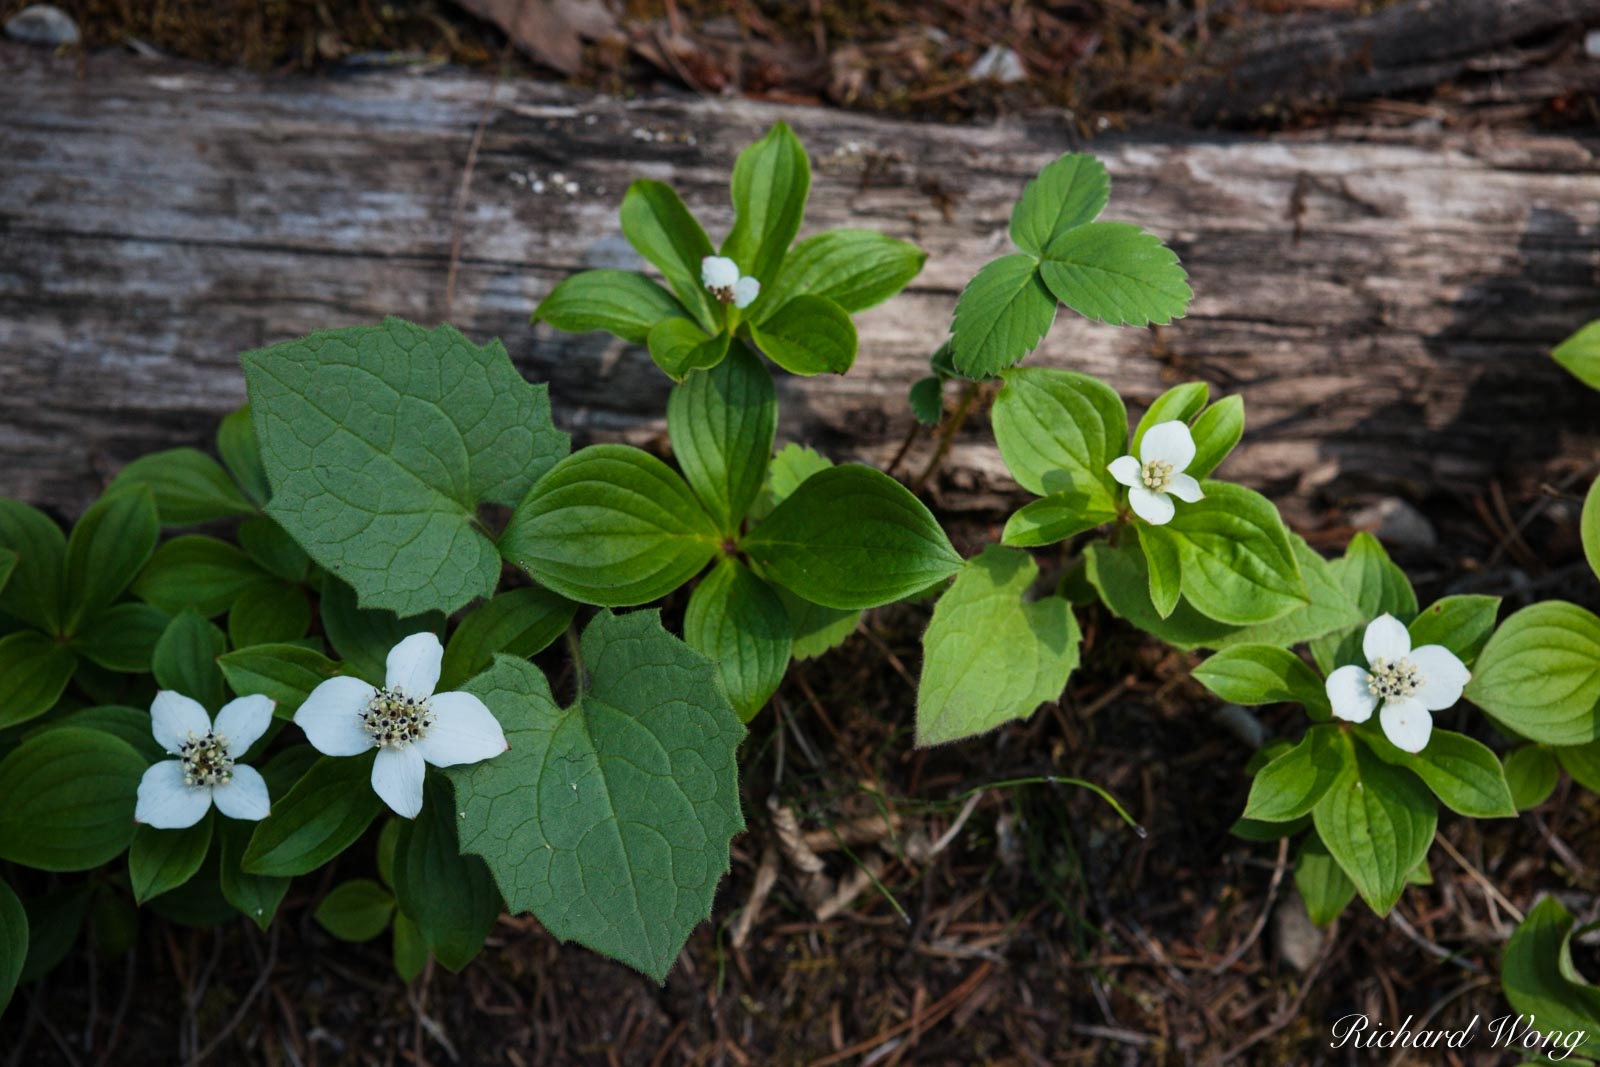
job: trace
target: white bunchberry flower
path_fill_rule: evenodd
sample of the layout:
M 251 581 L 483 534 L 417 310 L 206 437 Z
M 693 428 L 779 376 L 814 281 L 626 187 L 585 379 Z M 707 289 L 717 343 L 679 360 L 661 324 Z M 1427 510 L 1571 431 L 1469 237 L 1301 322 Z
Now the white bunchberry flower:
M 1196 449 L 1189 427 L 1181 421 L 1173 420 L 1152 426 L 1141 438 L 1138 458 L 1126 454 L 1107 466 L 1117 482 L 1129 488 L 1129 502 L 1136 515 L 1152 525 L 1164 525 L 1174 517 L 1175 509 L 1171 496 L 1191 504 L 1204 498 L 1199 481 L 1185 472 L 1195 456 Z
M 752 276 L 741 276 L 740 271 L 734 260 L 721 256 L 707 256 L 702 259 L 702 283 L 723 304 L 732 303 L 742 310 L 755 301 L 760 291 L 760 282 Z
M 1340 667 L 1328 676 L 1325 686 L 1335 717 L 1357 723 L 1366 722 L 1381 703 L 1380 722 L 1387 739 L 1403 752 L 1418 753 L 1427 745 L 1432 729 L 1431 713 L 1444 710 L 1457 703 L 1471 675 L 1460 659 L 1442 645 L 1425 645 L 1413 650 L 1408 629 L 1388 613 L 1370 623 L 1363 636 L 1363 652 L 1369 668 L 1352 665 Z
M 355 677 L 339 676 L 318 684 L 293 717 L 315 749 L 330 756 L 353 756 L 377 747 L 371 780 L 375 792 L 399 815 L 412 819 L 421 811 L 426 764 L 442 767 L 478 762 L 498 755 L 509 748 L 500 724 L 478 697 L 462 692 L 435 694 L 442 666 L 443 648 L 434 633 L 412 634 L 393 647 L 387 656 L 385 686 L 379 689 Z
M 235 762 L 268 730 L 276 702 L 262 695 L 243 696 L 224 705 L 214 721 L 197 701 L 172 691 L 160 691 L 151 706 L 152 733 L 159 744 L 176 759 L 162 761 L 146 769 L 138 788 L 134 821 L 160 829 L 183 829 L 198 823 L 213 803 L 224 815 L 241 820 L 259 821 L 270 813 L 270 800 L 266 783 L 254 768 Z

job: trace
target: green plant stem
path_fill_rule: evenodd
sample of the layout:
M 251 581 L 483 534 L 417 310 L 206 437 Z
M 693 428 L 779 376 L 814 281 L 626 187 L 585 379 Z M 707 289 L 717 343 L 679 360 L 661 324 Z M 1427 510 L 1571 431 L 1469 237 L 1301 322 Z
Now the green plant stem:
M 950 450 L 954 437 L 958 433 L 979 397 L 982 386 L 980 382 L 973 381 L 968 383 L 954 412 L 941 428 L 938 444 L 934 454 L 910 487 L 914 493 L 920 493 L 937 470 Z

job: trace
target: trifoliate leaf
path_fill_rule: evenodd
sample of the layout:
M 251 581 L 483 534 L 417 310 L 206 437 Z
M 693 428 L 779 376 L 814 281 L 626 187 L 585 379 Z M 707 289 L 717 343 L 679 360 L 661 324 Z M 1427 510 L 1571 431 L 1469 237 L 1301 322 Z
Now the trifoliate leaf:
M 969 378 L 991 377 L 1027 356 L 1050 329 L 1056 314 L 1057 302 L 1038 274 L 1038 263 L 1031 255 L 1011 254 L 986 264 L 965 287 L 957 304 L 952 325 L 952 359 L 956 368 Z
M 1054 238 L 1074 228 L 1092 222 L 1106 206 L 1109 198 L 1110 179 L 1104 165 L 1092 155 L 1073 153 L 1064 155 L 1046 166 L 1027 186 L 1013 209 L 1010 225 L 1011 239 L 1022 251 L 1041 256 Z
M 1176 255 L 1154 235 L 1126 222 L 1095 222 L 1066 231 L 1049 243 L 1038 273 L 1051 294 L 1062 303 L 1089 318 L 1116 325 L 1163 325 L 1184 314 L 1193 295 Z

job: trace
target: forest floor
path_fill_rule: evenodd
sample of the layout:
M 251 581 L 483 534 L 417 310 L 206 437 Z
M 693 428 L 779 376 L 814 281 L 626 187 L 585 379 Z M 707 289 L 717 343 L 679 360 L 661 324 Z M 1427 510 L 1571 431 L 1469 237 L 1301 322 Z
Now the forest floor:
M 979 740 L 929 751 L 913 748 L 910 727 L 926 604 L 869 611 L 857 636 L 819 659 L 797 665 L 746 741 L 742 782 L 749 832 L 734 840 L 732 872 L 665 986 L 548 935 L 530 918 L 502 918 L 482 956 L 459 975 L 432 968 L 409 987 L 393 975 L 386 940 L 347 947 L 311 921 L 311 908 L 337 879 L 371 874 L 374 842 L 363 841 L 317 878 L 297 881 L 269 934 L 242 920 L 211 932 L 146 921 L 132 951 L 108 959 L 85 947 L 19 1001 L 0 1031 L 0 1064 L 174 1064 L 174 1048 L 216 1064 L 568 1064 L 1257 1064 L 1386 1062 L 1328 1048 L 1333 1021 L 1352 1013 L 1446 1029 L 1507 1013 L 1497 982 L 1499 949 L 1539 893 L 1561 891 L 1582 920 L 1593 917 L 1600 872 L 1600 800 L 1564 781 L 1546 804 L 1513 820 L 1476 823 L 1442 812 L 1431 885 L 1412 887 L 1387 921 L 1356 903 L 1326 932 L 1311 928 L 1293 890 L 1291 850 L 1229 836 L 1249 786 L 1243 769 L 1260 737 L 1292 736 L 1302 725 L 1298 708 L 1264 708 L 1257 737 L 1188 676 L 1198 657 L 1161 648 L 1098 608 L 1083 610 L 1084 664 L 1059 702 Z M 1344 0 L 1090 0 L 1032 5 L 988 0 L 627 3 L 625 14 L 577 43 L 543 42 L 566 71 L 511 47 L 498 29 L 441 0 L 217 3 L 212 0 L 63 0 L 91 48 L 129 46 L 218 63 L 328 75 L 370 64 L 449 62 L 567 80 L 613 92 L 723 91 L 961 121 L 1039 107 L 1070 108 L 1085 124 L 1175 120 L 1180 89 L 1206 43 L 1256 18 L 1320 18 L 1381 8 Z M 1499 592 L 1518 607 L 1532 591 L 1593 601 L 1583 581 L 1570 464 L 1509 473 L 1474 499 L 1425 500 L 1437 547 L 1395 551 L 1425 603 L 1449 591 Z M 1467 113 L 1460 81 L 1375 99 L 1316 101 L 1249 120 L 1258 125 L 1435 119 L 1536 124 L 1594 122 L 1593 103 L 1558 78 L 1513 109 Z M 1027 73 L 1013 84 L 971 76 L 972 65 L 993 47 L 1014 49 Z M 957 544 L 967 554 L 998 538 L 1000 516 L 966 519 Z M 1338 553 L 1352 530 L 1343 514 L 1305 534 L 1325 552 Z M 1583 44 L 1569 35 L 1543 43 L 1540 64 L 1573 63 Z M 1139 826 L 1130 828 L 1103 799 L 1067 780 L 1094 782 L 1116 796 Z M 1458 708 L 1447 725 L 1489 739 L 1482 715 Z

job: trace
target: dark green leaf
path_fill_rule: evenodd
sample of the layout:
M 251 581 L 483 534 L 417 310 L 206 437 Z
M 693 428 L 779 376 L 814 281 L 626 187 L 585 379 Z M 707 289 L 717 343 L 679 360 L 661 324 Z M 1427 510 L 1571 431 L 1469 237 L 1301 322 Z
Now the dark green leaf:
M 333 936 L 343 941 L 357 943 L 371 940 L 387 929 L 395 909 L 395 897 L 384 887 L 369 879 L 352 879 L 337 886 L 319 903 L 313 914 L 316 921 Z
M 1247 625 L 1268 622 L 1306 605 L 1309 600 L 1293 546 L 1276 508 L 1260 494 L 1232 483 L 1209 481 L 1203 483 L 1205 498 L 1195 503 L 1179 504 L 1174 518 L 1165 528 L 1177 541 L 1182 563 L 1182 593 L 1189 603 L 1203 614 L 1228 624 Z
M 1420 612 L 1410 623 L 1409 630 L 1413 647 L 1434 644 L 1441 645 L 1456 655 L 1466 666 L 1471 667 L 1494 630 L 1500 602 L 1500 597 L 1477 595 L 1446 596 Z
M 1243 398 L 1235 395 L 1227 397 L 1206 409 L 1193 423 L 1191 431 L 1196 447 L 1196 455 L 1184 472 L 1197 479 L 1207 478 L 1233 449 L 1242 437 L 1245 426 Z
M 381 809 L 381 802 L 370 784 L 372 761 L 371 757 L 323 757 L 283 796 L 275 801 L 271 814 L 256 825 L 240 864 L 245 873 L 286 877 L 312 872 L 345 850 L 359 838 Z
M 1314 829 L 1304 841 L 1295 863 L 1296 885 L 1307 908 L 1308 915 L 1316 926 L 1327 926 L 1337 918 L 1356 895 L 1356 887 L 1329 852 Z
M 1362 739 L 1382 760 L 1410 770 L 1425 782 L 1438 798 L 1454 811 L 1475 818 L 1499 818 L 1515 816 L 1514 789 L 1508 783 L 1508 774 L 1492 751 L 1472 738 L 1448 730 L 1434 729 L 1425 748 L 1418 754 L 1405 753 L 1389 742 L 1374 721 L 1359 728 Z
M 157 644 L 153 656 L 153 668 L 157 684 L 163 689 L 172 690 L 198 701 L 213 714 L 221 707 L 224 697 L 223 677 L 217 659 L 227 651 L 227 640 L 222 631 L 193 611 L 185 611 L 174 618 Z
M 258 441 L 251 419 L 249 406 L 245 405 L 223 418 L 220 422 L 216 437 L 217 449 L 225 467 L 256 506 L 264 506 L 270 495 L 270 488 L 265 468 L 262 461 Z
M 759 322 L 796 295 L 807 294 L 828 299 L 851 315 L 876 305 L 901 291 L 920 271 L 927 255 L 914 245 L 890 237 L 875 230 L 836 229 L 812 236 L 794 245 L 784 259 L 775 282 L 764 286 L 759 298 L 746 312 L 750 321 Z
M 407 636 L 424 631 L 439 633 L 444 629 L 444 615 L 434 612 L 403 620 L 390 611 L 360 608 L 353 589 L 332 575 L 324 575 L 321 584 L 320 614 L 323 630 L 329 642 L 345 663 L 346 673 L 352 673 L 375 685 L 382 685 L 385 681 L 387 657 L 391 649 Z
M 1355 746 L 1356 767 L 1327 790 L 1313 812 L 1314 824 L 1323 842 L 1374 912 L 1385 916 L 1401 896 L 1409 875 L 1424 858 L 1433 840 L 1437 816 L 1437 804 L 1425 785 L 1412 772 L 1386 764 L 1360 746 Z
M 229 637 L 233 646 L 239 648 L 262 644 L 291 641 L 306 636 L 312 620 L 311 607 L 303 591 L 296 586 L 269 579 L 247 589 L 233 603 L 228 616 Z
M 1002 537 L 1002 544 L 1014 547 L 1039 547 L 1054 544 L 1080 533 L 1097 528 L 1116 519 L 1116 513 L 1098 491 L 1091 494 L 1068 490 L 1045 496 L 1026 505 L 1007 520 Z
M 716 662 L 730 701 L 743 722 L 751 721 L 781 684 L 791 656 L 792 639 L 787 609 L 775 590 L 736 559 L 724 558 L 703 578 L 691 596 L 684 616 L 683 635 L 687 644 Z
M 270 574 L 288 583 L 303 583 L 309 576 L 311 561 L 305 552 L 275 520 L 262 515 L 246 519 L 239 526 L 237 532 L 238 542 L 250 559 Z
M 667 425 L 674 454 L 692 490 L 725 536 L 734 537 L 763 485 L 773 445 L 777 420 L 776 394 L 770 371 L 742 344 L 734 344 L 727 358 L 710 370 L 695 372 L 673 389 L 668 403 Z
M 276 702 L 275 715 L 281 718 L 290 718 L 317 685 L 340 673 L 340 666 L 314 650 L 297 645 L 281 643 L 255 646 L 236 650 L 222 656 L 216 661 L 229 685 L 237 695 L 262 694 Z
M 929 376 L 918 380 L 910 388 L 908 399 L 915 418 L 922 424 L 928 426 L 936 426 L 942 421 L 944 410 L 944 380 L 937 376 Z
M 65 646 L 33 630 L 20 630 L 0 638 L 0 728 L 17 725 L 42 715 L 56 705 L 78 666 L 77 656 Z
M 451 788 L 442 777 L 430 775 L 426 785 L 426 799 L 416 820 L 403 821 L 397 833 L 393 861 L 394 893 L 400 909 L 415 923 L 426 947 L 450 971 L 459 971 L 477 955 L 501 911 L 501 900 L 484 860 L 480 856 L 461 853 L 456 826 L 458 814 L 452 801 Z M 464 810 L 458 817 L 464 821 L 469 817 Z
M 144 486 L 132 486 L 120 492 L 104 496 L 86 510 L 73 529 L 66 552 L 63 627 L 71 634 L 83 622 L 114 602 L 149 559 L 159 536 L 159 524 L 153 494 Z
M 114 605 L 99 613 L 79 627 L 71 643 L 71 649 L 107 670 L 123 673 L 149 673 L 155 646 L 171 621 L 165 613 L 148 604 L 128 602 Z
M 0 1016 L 4 1012 L 19 981 L 28 952 L 29 944 L 28 918 L 22 903 L 6 882 L 0 879 Z
M 1118 487 L 1106 468 L 1121 452 L 1127 433 L 1126 411 L 1116 393 L 1098 380 L 1075 372 L 1042 368 L 1025 368 L 1008 372 L 993 408 L 992 421 L 996 442 L 1011 474 L 1026 489 L 1039 497 L 1068 491 L 1082 494 L 1087 500 L 1085 507 L 1096 512 L 1115 512 Z
M 1286 701 L 1302 704 L 1317 717 L 1325 719 L 1332 714 L 1322 678 L 1297 656 L 1284 649 L 1263 645 L 1238 645 L 1218 652 L 1194 669 L 1194 677 L 1223 700 L 1244 705 L 1257 705 Z
M 18 745 L 0 764 L 0 858 L 46 871 L 86 871 L 109 861 L 129 845 L 134 829 L 133 814 L 138 783 L 147 764 L 131 746 L 106 732 L 77 727 L 60 727 L 42 732 Z
M 1299 819 L 1312 811 L 1342 776 L 1356 774 L 1355 754 L 1348 740 L 1337 726 L 1321 725 L 1312 727 L 1301 742 L 1286 753 L 1274 759 L 1255 776 L 1243 817 L 1259 821 L 1284 822 Z
M 693 370 L 713 367 L 724 359 L 730 347 L 730 336 L 724 332 L 708 334 L 688 318 L 672 317 L 660 321 L 651 330 L 647 337 L 648 348 L 652 359 L 660 369 L 675 381 L 683 381 Z
M 207 619 L 225 613 L 244 590 L 268 576 L 235 547 L 215 538 L 188 534 L 168 541 L 157 549 L 131 587 L 135 595 L 169 615 L 175 615 L 192 608 Z
M 219 819 L 217 834 L 219 841 L 219 882 L 223 897 L 232 907 L 264 930 L 269 927 L 289 887 L 290 877 L 249 873 L 242 868 L 242 862 L 253 839 L 254 832 L 259 825 L 230 819 Z
M 1576 923 L 1572 915 L 1553 897 L 1545 897 L 1533 909 L 1508 942 L 1503 956 L 1501 977 L 1506 998 L 1517 1012 L 1529 1017 L 1532 1028 L 1544 1034 L 1580 1035 L 1570 1047 L 1585 1057 L 1600 1057 L 1600 991 L 1582 978 L 1573 963 L 1571 944 Z
M 443 691 L 453 689 L 492 665 L 495 654 L 502 653 L 526 659 L 545 649 L 566 631 L 579 607 L 575 602 L 542 587 L 512 589 L 500 594 L 476 608 L 463 619 L 451 636 L 445 650 L 440 686 Z
M 142 904 L 154 897 L 184 884 L 200 869 L 211 843 L 214 819 L 209 811 L 200 821 L 185 829 L 167 830 L 141 825 L 135 830 L 128 855 L 130 887 L 137 903 Z
M 256 513 L 256 507 L 246 498 L 230 475 L 211 457 L 193 448 L 178 448 L 145 455 L 127 464 L 107 489 L 108 494 L 132 486 L 144 486 L 152 492 L 162 526 L 188 526 Z
M 63 598 L 66 540 L 58 526 L 40 511 L 18 501 L 0 498 L 0 547 L 16 554 L 17 560 L 8 580 L 0 590 L 0 611 L 52 634 L 60 633 L 64 611 Z
M 1474 674 L 1465 691 L 1469 699 L 1527 739 L 1555 745 L 1578 745 L 1600 738 L 1600 618 L 1583 608 L 1561 601 L 1548 601 L 1530 606 L 1511 615 L 1496 631 L 1478 657 Z
M 1555 754 L 1547 747 L 1540 745 L 1522 745 L 1507 754 L 1504 767 L 1504 780 L 1508 784 L 1510 796 L 1516 811 L 1530 810 L 1544 803 L 1554 791 L 1559 781 L 1560 768 Z

